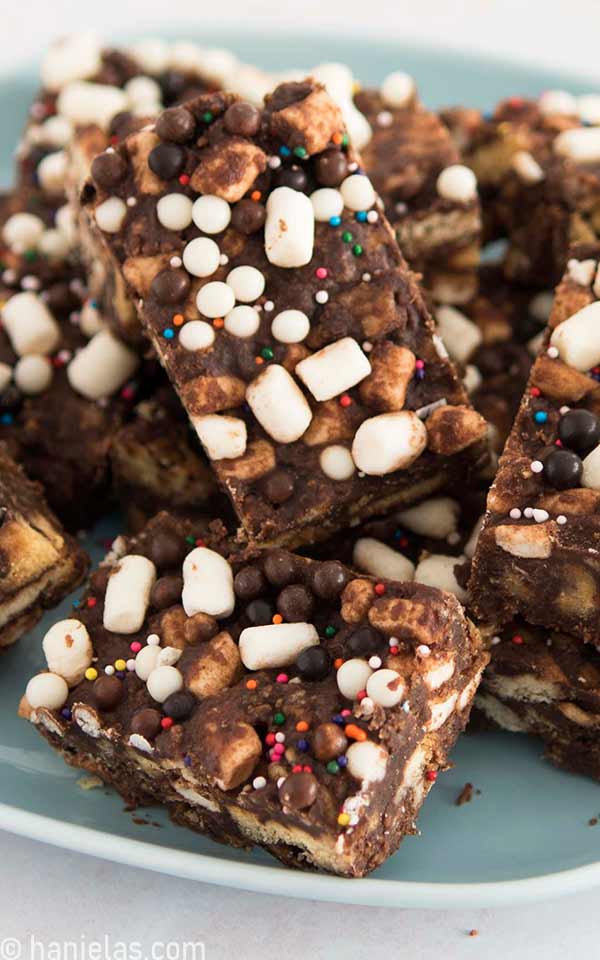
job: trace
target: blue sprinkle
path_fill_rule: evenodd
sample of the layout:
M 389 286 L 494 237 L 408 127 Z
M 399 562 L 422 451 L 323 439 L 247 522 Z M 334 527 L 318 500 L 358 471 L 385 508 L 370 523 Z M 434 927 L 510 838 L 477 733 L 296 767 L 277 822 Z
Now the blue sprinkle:
M 367 221 L 367 211 L 358 211 L 355 215 L 355 219 L 359 222 L 363 223 Z
M 291 156 L 291 152 L 290 148 L 284 145 L 282 145 L 279 149 L 280 156 L 287 157 Z
M 72 717 L 71 710 L 68 708 L 63 708 L 61 711 L 61 716 L 65 719 L 69 721 L 73 718 Z
M 393 535 L 394 539 L 399 540 L 403 538 L 404 534 L 403 529 L 399 528 L 395 530 Z
M 191 757 L 188 755 L 186 755 L 183 762 L 186 767 L 190 767 L 192 763 Z
M 14 421 L 14 416 L 10 413 L 4 413 L 0 418 L 0 422 L 5 425 L 11 425 Z
M 340 216 L 332 216 L 329 220 L 329 225 L 333 227 L 338 227 L 340 226 L 342 221 Z
M 120 679 L 125 679 L 126 676 L 126 672 L 124 671 L 116 671 L 115 676 L 119 678 Z
M 174 335 L 174 330 L 171 328 L 165 328 L 167 329 L 163 330 L 163 334 L 162 334 L 165 339 L 169 340 L 173 339 Z
M 347 759 L 345 755 L 342 755 L 337 757 L 337 762 L 340 767 L 345 767 L 347 764 Z
M 419 380 L 423 380 L 425 376 L 425 372 L 424 369 L 420 368 L 416 370 L 415 375 L 416 379 Z
M 332 717 L 332 721 L 337 724 L 340 725 L 344 725 L 345 721 L 345 719 L 341 714 L 337 714 Z
M 72 603 L 73 608 L 77 608 L 80 607 L 81 603 L 81 600 L 74 600 Z
M 542 424 L 546 422 L 548 418 L 547 412 L 543 411 L 537 411 L 534 415 L 534 419 L 537 423 Z
M 308 750 L 309 746 L 308 741 L 305 739 L 302 739 L 298 740 L 296 745 L 298 749 L 302 752 L 306 752 Z

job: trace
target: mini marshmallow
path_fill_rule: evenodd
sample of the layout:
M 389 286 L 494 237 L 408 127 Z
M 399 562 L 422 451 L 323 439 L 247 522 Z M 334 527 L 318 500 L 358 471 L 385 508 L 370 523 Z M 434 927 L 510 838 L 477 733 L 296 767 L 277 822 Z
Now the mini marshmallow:
M 372 136 L 372 131 L 369 123 L 365 116 L 359 111 L 353 101 L 356 85 L 352 72 L 345 64 L 335 63 L 324 63 L 311 70 L 311 75 L 320 83 L 324 85 L 329 95 L 337 104 L 341 111 L 345 127 L 352 143 L 356 150 L 362 150 L 370 140 Z
M 302 311 L 294 309 L 289 309 L 283 311 L 276 315 L 272 322 L 271 331 L 274 338 L 280 342 L 285 343 L 297 343 L 303 341 L 310 331 L 310 322 L 308 316 Z
M 260 318 L 257 310 L 252 307 L 244 305 L 240 305 L 233 308 L 226 316 L 224 322 L 224 329 L 233 336 L 240 338 L 247 338 L 253 336 L 257 331 L 260 325 Z
M 104 322 L 101 314 L 94 302 L 88 300 L 84 305 L 79 316 L 79 327 L 81 331 L 87 338 L 91 338 L 97 333 L 104 328 Z
M 322 472 L 331 479 L 341 481 L 349 479 L 355 472 L 356 468 L 350 452 L 347 448 L 341 445 L 335 444 L 327 447 L 322 450 L 319 457 L 319 462 Z
M 213 460 L 230 459 L 242 456 L 245 452 L 247 443 L 247 431 L 245 422 L 238 418 L 223 415 L 211 414 L 192 418 L 192 423 L 209 459 Z
M 48 117 L 40 127 L 41 137 L 41 142 L 58 148 L 67 146 L 73 135 L 73 125 L 67 118 L 58 115 Z
M 458 697 L 457 693 L 453 693 L 450 697 L 443 701 L 435 703 L 431 706 L 431 717 L 425 728 L 428 731 L 436 730 L 440 728 L 454 710 Z
M 600 301 L 596 301 L 584 307 L 556 327 L 552 333 L 549 343 L 558 350 L 560 359 L 577 370 L 584 372 L 589 370 L 600 362 Z
M 584 286 L 590 286 L 593 282 L 596 271 L 597 264 L 594 259 L 587 259 L 582 261 L 572 258 L 567 261 L 567 271 L 570 278 L 579 285 Z
M 315 218 L 312 203 L 306 195 L 289 187 L 277 187 L 269 196 L 266 205 L 266 220 L 264 229 L 265 247 L 265 254 L 270 263 L 285 268 L 301 267 L 309 263 L 313 254 Z
M 409 558 L 380 541 L 373 538 L 366 537 L 357 539 L 353 551 L 353 563 L 357 568 L 374 576 L 400 581 L 412 581 L 414 577 L 414 565 Z
M 45 229 L 44 222 L 38 217 L 30 213 L 22 212 L 11 215 L 6 221 L 2 229 L 2 237 L 7 246 L 15 253 L 20 254 L 31 249 L 36 249 Z
M 573 128 L 562 131 L 555 139 L 553 145 L 554 152 L 558 155 L 582 164 L 594 164 L 600 161 L 600 127 L 588 127 L 586 128 Z
M 554 114 L 569 115 L 573 116 L 577 115 L 577 104 L 575 99 L 569 92 L 562 90 L 549 90 L 542 93 L 538 99 L 538 107 L 543 114 Z
M 13 348 L 19 356 L 34 354 L 49 354 L 57 348 L 60 340 L 60 330 L 53 316 L 44 302 L 38 295 L 32 292 L 22 292 L 14 295 L 6 302 L 1 312 L 2 321 Z
M 581 484 L 585 487 L 596 490 L 600 490 L 600 444 L 583 458 L 583 470 Z
M 52 672 L 45 672 L 31 678 L 26 686 L 25 697 L 29 705 L 35 709 L 43 707 L 52 710 L 57 710 L 63 707 L 68 698 L 69 688 L 64 678 Z
M 0 392 L 4 390 L 9 384 L 11 382 L 13 371 L 12 367 L 10 365 L 0 361 Z
M 371 366 L 367 357 L 353 338 L 345 337 L 327 346 L 303 360 L 295 368 L 295 373 L 305 384 L 317 401 L 329 400 L 356 385 L 371 373 Z
M 340 191 L 332 188 L 322 188 L 313 192 L 310 197 L 314 212 L 316 222 L 327 222 L 333 217 L 341 216 L 344 206 L 344 200 Z
M 127 81 L 123 88 L 128 97 L 131 106 L 133 110 L 151 108 L 149 112 L 156 112 L 156 108 L 160 109 L 162 98 L 162 91 L 157 81 L 147 76 L 139 75 Z
M 367 176 L 360 174 L 354 174 L 344 179 L 339 187 L 345 206 L 352 211 L 362 211 L 369 210 L 374 204 L 376 200 L 376 194 L 370 180 Z
M 464 547 L 464 554 L 468 559 L 472 559 L 474 555 L 481 530 L 483 526 L 485 515 L 482 514 L 477 521 L 474 526 L 470 536 Z
M 67 377 L 73 389 L 92 401 L 111 395 L 122 386 L 134 374 L 139 362 L 138 356 L 113 335 L 109 330 L 105 329 L 97 333 L 75 356 L 67 367 Z
M 102 47 L 97 37 L 90 33 L 82 33 L 64 37 L 51 44 L 47 50 L 41 65 L 41 78 L 43 87 L 48 91 L 57 92 L 68 83 L 77 80 L 84 80 L 97 74 L 101 68 L 102 62 Z
M 189 351 L 196 351 L 205 350 L 211 347 L 215 339 L 215 331 L 212 326 L 204 321 L 194 320 L 184 324 L 180 329 L 178 339 L 179 344 L 185 349 Z
M 96 222 L 100 230 L 107 233 L 117 233 L 120 229 L 127 213 L 127 207 L 123 200 L 115 196 L 116 197 L 109 197 L 95 208 L 94 214 Z
M 168 697 L 182 689 L 184 683 L 182 674 L 176 667 L 168 665 L 160 665 L 153 670 L 148 677 L 146 683 L 148 692 L 153 699 L 162 704 Z
M 20 358 L 14 369 L 14 378 L 16 386 L 26 395 L 37 395 L 45 391 L 53 380 L 53 369 L 49 360 L 45 357 L 31 354 Z
M 452 593 L 462 602 L 467 599 L 467 592 L 457 581 L 455 573 L 455 566 L 465 558 L 434 554 L 425 558 L 417 565 L 414 576 L 415 581 L 430 586 Z
M 409 74 L 400 71 L 396 71 L 386 76 L 381 86 L 380 93 L 385 104 L 390 107 L 399 108 L 406 106 L 414 96 L 416 91 L 415 83 L 413 79 Z
M 231 209 L 229 203 L 222 198 L 212 195 L 205 195 L 197 198 L 193 204 L 192 213 L 193 221 L 197 227 L 205 233 L 210 234 L 216 234 L 225 230 L 229 224 L 231 219 Z
M 385 776 L 389 755 L 385 748 L 369 740 L 352 743 L 346 752 L 347 768 L 349 773 L 356 779 L 365 783 L 382 781 Z
M 76 619 L 65 619 L 54 624 L 46 633 L 42 642 L 44 654 L 50 671 L 64 678 L 69 686 L 74 686 L 82 680 L 86 670 L 92 662 L 93 656 L 92 644 L 87 630 L 84 624 Z
M 290 443 L 299 439 L 307 429 L 312 419 L 312 413 L 309 405 L 302 392 L 286 369 L 282 365 L 270 364 L 246 389 L 246 400 L 263 429 L 275 440 L 280 443 Z
M 462 365 L 466 364 L 469 359 L 481 343 L 483 338 L 481 331 L 478 326 L 463 313 L 451 305 L 440 305 L 435 312 L 435 316 L 438 333 L 442 338 L 451 358 Z
M 45 155 L 38 165 L 36 172 L 37 178 L 43 190 L 48 193 L 59 193 L 64 190 L 66 177 L 68 168 L 67 157 L 65 151 L 61 150 Z
M 423 423 L 413 411 L 399 411 L 401 412 L 383 414 L 366 420 L 361 424 L 355 435 L 352 446 L 352 455 L 358 469 L 369 475 L 382 476 L 410 466 L 421 454 L 427 445 L 427 432 Z
M 271 669 L 286 666 L 294 662 L 303 650 L 319 644 L 319 636 L 314 626 L 310 623 L 297 622 L 272 624 L 245 628 L 239 637 L 239 651 L 242 662 L 248 670 Z
M 212 239 L 199 237 L 192 240 L 185 246 L 182 256 L 183 264 L 186 270 L 194 276 L 201 277 L 206 277 L 211 275 L 218 269 L 220 260 L 220 251 L 218 246 Z
M 177 193 L 172 193 L 164 196 L 159 199 L 156 205 L 156 212 L 157 218 L 160 224 L 169 230 L 180 231 L 186 229 L 192 222 L 192 200 L 183 194 Z
M 135 672 L 139 679 L 146 682 L 152 671 L 158 667 L 161 648 L 156 645 L 147 645 L 138 652 L 135 658 Z
M 517 175 L 524 183 L 533 184 L 540 182 L 544 179 L 545 175 L 542 168 L 529 151 L 520 150 L 513 155 L 511 163 L 513 169 Z
M 582 95 L 576 98 L 577 114 L 582 121 L 593 126 L 600 124 L 600 95 L 596 94 Z
M 263 293 L 265 286 L 265 277 L 261 271 L 251 266 L 243 265 L 235 268 L 228 273 L 226 280 L 227 285 L 231 287 L 235 295 L 237 301 L 244 303 L 251 303 L 258 299 Z
M 200 288 L 196 298 L 196 304 L 200 313 L 209 318 L 225 317 L 235 306 L 235 296 L 231 287 L 221 281 L 210 281 Z
M 146 38 L 134 44 L 130 49 L 131 54 L 145 72 L 156 75 L 168 70 L 170 51 L 168 43 L 158 38 Z
M 416 534 L 437 539 L 444 539 L 457 531 L 460 506 L 457 501 L 449 497 L 435 497 L 424 501 L 417 505 L 400 512 L 397 516 L 399 524 Z
M 443 661 L 426 672 L 423 676 L 424 681 L 427 687 L 431 690 L 437 689 L 449 680 L 455 672 L 455 662 L 453 658 Z
M 528 307 L 529 312 L 533 318 L 544 324 L 548 322 L 554 299 L 554 291 L 548 290 L 534 295 L 529 302 Z
M 57 229 L 48 229 L 43 234 L 40 239 L 38 247 L 39 251 L 49 259 L 58 260 L 64 259 L 70 250 L 71 245 L 67 236 Z
M 124 91 L 115 86 L 79 81 L 75 81 L 64 86 L 59 95 L 57 102 L 57 112 L 61 115 L 68 118 L 74 125 L 81 126 L 95 124 L 107 131 L 113 116 L 129 109 L 129 99 Z
M 405 695 L 406 687 L 403 679 L 397 671 L 390 669 L 379 669 L 369 677 L 366 688 L 367 694 L 373 701 L 377 705 L 388 708 L 396 705 L 401 702 Z
M 472 170 L 461 164 L 453 164 L 442 170 L 437 179 L 436 186 L 439 196 L 447 200 L 459 203 L 467 203 L 475 199 L 477 195 L 477 180 Z
M 148 606 L 150 593 L 156 579 L 156 567 L 147 557 L 131 554 L 123 557 L 109 577 L 105 597 L 103 625 L 106 630 L 117 633 L 130 634 L 137 632 L 143 624 Z
M 233 612 L 235 605 L 235 597 L 233 587 L 233 575 L 231 567 L 225 558 L 216 552 L 204 547 L 197 547 L 186 556 L 183 565 L 183 580 L 182 603 L 186 614 L 189 618 L 197 613 L 205 613 L 218 618 L 227 617 Z
M 373 671 L 366 660 L 359 658 L 352 658 L 343 662 L 337 671 L 336 676 L 336 680 L 339 691 L 346 698 L 350 700 L 354 700 L 360 691 L 366 689 L 367 682 Z
M 74 246 L 78 238 L 77 228 L 76 228 L 74 212 L 68 203 L 59 207 L 55 214 L 54 220 L 55 226 L 65 237 L 70 247 Z

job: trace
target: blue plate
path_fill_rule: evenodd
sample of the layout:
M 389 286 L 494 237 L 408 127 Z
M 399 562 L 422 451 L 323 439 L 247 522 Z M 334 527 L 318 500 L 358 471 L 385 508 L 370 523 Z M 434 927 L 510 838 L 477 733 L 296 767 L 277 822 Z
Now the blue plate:
M 44 841 L 117 861 L 185 877 L 264 892 L 360 904 L 439 907 L 519 903 L 583 889 L 600 883 L 600 827 L 589 827 L 588 821 L 600 813 L 600 789 L 595 783 L 557 771 L 542 760 L 540 743 L 521 736 L 490 734 L 463 737 L 454 751 L 454 768 L 440 777 L 419 820 L 422 836 L 406 839 L 399 852 L 367 879 L 353 881 L 296 872 L 277 865 L 266 853 L 234 851 L 172 825 L 160 810 L 137 812 L 135 821 L 115 792 L 104 788 L 85 791 L 77 784 L 82 774 L 65 766 L 30 725 L 16 717 L 17 703 L 29 677 L 42 666 L 41 639 L 48 626 L 70 609 L 67 601 L 0 659 L 0 827 Z M 366 39 L 231 33 L 201 35 L 201 43 L 225 46 L 271 70 L 334 59 L 348 62 L 364 82 L 377 82 L 395 68 L 414 74 L 426 103 L 436 108 L 449 103 L 465 103 L 487 108 L 505 94 L 536 94 L 547 88 L 566 88 L 575 93 L 590 91 L 592 83 L 486 57 L 411 48 Z M 7 185 L 11 176 L 11 155 L 36 86 L 36 69 L 0 80 L 0 114 L 2 121 L 0 176 Z M 101 542 L 117 532 L 117 522 L 96 529 L 87 544 L 96 559 L 102 554 Z M 454 802 L 467 780 L 478 789 L 471 803 L 457 808 Z

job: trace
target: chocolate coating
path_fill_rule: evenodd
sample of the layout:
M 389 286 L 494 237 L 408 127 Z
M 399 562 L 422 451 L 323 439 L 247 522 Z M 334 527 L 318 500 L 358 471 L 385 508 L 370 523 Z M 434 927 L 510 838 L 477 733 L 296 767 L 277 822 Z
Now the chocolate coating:
M 278 611 L 287 622 L 309 622 L 314 606 L 314 599 L 312 593 L 304 586 L 300 584 L 293 584 L 284 588 L 277 597 L 277 607 Z
M 190 717 L 196 704 L 196 698 L 190 693 L 186 691 L 180 691 L 173 694 L 166 699 L 162 706 L 165 715 L 177 721 L 184 721 Z
M 264 571 L 270 583 L 278 587 L 283 587 L 288 585 L 296 579 L 297 575 L 297 569 L 293 556 L 283 550 L 275 549 L 269 552 L 264 562 Z
M 348 639 L 346 645 L 348 652 L 356 657 L 365 657 L 376 653 L 382 644 L 382 639 L 380 634 L 375 630 L 368 626 L 364 626 L 353 633 Z
M 149 544 L 149 557 L 159 570 L 173 568 L 181 564 L 187 554 L 191 550 L 191 546 L 187 544 L 183 538 L 170 531 L 164 530 L 153 537 Z
M 296 661 L 296 667 L 301 678 L 310 682 L 322 680 L 329 674 L 331 667 L 331 658 L 326 649 L 322 646 L 312 646 L 301 652 Z
M 347 582 L 347 576 L 341 564 L 336 561 L 327 561 L 317 566 L 314 571 L 312 578 L 312 586 L 317 596 L 323 599 L 332 599 L 340 594 Z
M 257 599 L 250 602 L 246 608 L 245 612 L 250 622 L 254 626 L 265 625 L 272 622 L 273 612 L 273 607 L 266 601 L 261 599 Z
M 161 139 L 178 143 L 182 143 L 192 139 L 196 129 L 196 122 L 191 112 L 183 106 L 169 108 L 162 112 L 158 118 L 156 125 L 156 133 Z
M 171 143 L 160 143 L 151 151 L 148 157 L 148 164 L 151 170 L 160 178 L 166 180 L 176 177 L 181 173 L 185 163 L 185 151 L 178 145 Z
M 561 449 L 554 449 L 544 460 L 544 473 L 546 482 L 555 489 L 562 490 L 580 486 L 583 469 L 582 460 L 577 454 L 569 450 Z
M 265 222 L 266 218 L 266 212 L 265 208 L 261 203 L 248 199 L 243 199 L 233 206 L 232 211 L 231 223 L 233 228 L 246 235 L 250 235 L 261 229 Z
M 275 183 L 276 187 L 286 186 L 290 188 L 301 192 L 305 191 L 308 183 L 308 178 L 304 170 L 296 165 L 289 168 L 282 168 L 277 174 L 275 178 Z
M 106 151 L 97 156 L 93 161 L 91 167 L 91 174 L 94 181 L 103 189 L 111 188 L 121 182 L 125 177 L 127 170 L 127 165 L 123 158 L 117 153 L 113 151 Z
M 314 756 L 318 759 L 324 761 L 332 760 L 344 753 L 347 747 L 348 743 L 347 739 L 341 728 L 335 723 L 331 722 L 326 722 L 318 726 L 315 731 L 312 744 Z
M 93 688 L 93 692 L 96 703 L 101 710 L 110 711 L 114 709 L 122 699 L 124 692 L 123 684 L 119 678 L 113 675 L 104 675 L 99 677 L 94 683 Z
M 317 796 L 318 788 L 318 783 L 315 776 L 311 773 L 305 772 L 291 773 L 284 781 L 279 788 L 279 798 L 282 804 L 293 809 L 300 810 L 308 808 L 314 803 Z
M 132 733 L 137 734 L 143 737 L 147 740 L 152 740 L 160 732 L 161 726 L 161 715 L 157 710 L 150 708 L 145 708 L 134 715 L 131 722 L 131 729 Z
M 232 134 L 247 137 L 252 137 L 257 133 L 260 127 L 261 119 L 261 113 L 259 109 L 250 103 L 242 101 L 233 104 L 227 109 L 224 115 L 224 123 L 227 130 Z
M 151 286 L 151 292 L 159 303 L 164 304 L 172 304 L 180 302 L 188 295 L 190 288 L 190 279 L 188 274 L 184 271 L 180 269 L 164 269 L 157 274 L 153 280 Z
M 564 446 L 579 453 L 584 454 L 600 443 L 600 421 L 596 415 L 590 411 L 583 409 L 574 409 L 567 412 L 561 416 L 558 428 L 558 435 Z
M 241 569 L 236 575 L 234 579 L 234 588 L 236 596 L 242 600 L 250 600 L 254 599 L 260 595 L 266 587 L 266 580 L 261 568 L 257 565 L 249 565 Z
M 315 163 L 315 174 L 318 182 L 321 186 L 330 187 L 337 187 L 348 174 L 348 164 L 345 156 L 340 150 L 328 150 L 318 157 Z
M 262 487 L 265 495 L 270 502 L 274 504 L 281 504 L 290 499 L 294 492 L 295 487 L 292 475 L 284 469 L 277 469 L 269 473 L 263 482 Z

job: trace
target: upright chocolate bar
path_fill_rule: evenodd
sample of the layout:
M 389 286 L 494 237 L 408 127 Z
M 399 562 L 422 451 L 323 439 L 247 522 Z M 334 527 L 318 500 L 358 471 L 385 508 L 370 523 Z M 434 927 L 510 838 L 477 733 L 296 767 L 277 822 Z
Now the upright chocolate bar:
M 309 81 L 281 85 L 260 109 L 224 94 L 207 95 L 161 115 L 154 127 L 129 136 L 123 144 L 95 159 L 84 199 L 89 223 L 121 268 L 144 325 L 238 514 L 244 538 L 264 544 L 308 542 L 359 518 L 415 501 L 449 483 L 458 483 L 485 458 L 485 422 L 471 407 L 432 325 L 417 286 L 400 253 L 371 184 L 348 145 L 338 109 L 319 85 Z

